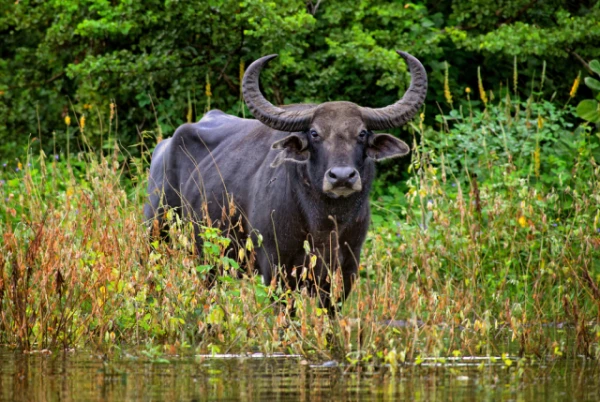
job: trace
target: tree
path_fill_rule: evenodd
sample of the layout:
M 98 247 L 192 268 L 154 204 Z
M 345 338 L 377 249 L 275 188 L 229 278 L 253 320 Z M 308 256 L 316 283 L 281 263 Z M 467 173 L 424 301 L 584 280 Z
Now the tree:
M 46 151 L 53 149 L 52 132 L 60 151 L 66 144 L 65 116 L 70 116 L 74 125 L 82 115 L 86 115 L 85 140 L 99 150 L 108 133 L 107 122 L 123 146 L 139 143 L 144 132 L 169 136 L 180 123 L 198 119 L 209 106 L 237 114 L 245 114 L 240 98 L 239 81 L 245 65 L 263 55 L 278 52 L 280 56 L 265 72 L 263 82 L 266 95 L 276 103 L 337 100 L 343 99 L 374 107 L 394 102 L 403 92 L 410 78 L 395 49 L 403 49 L 421 58 L 429 72 L 428 119 L 438 112 L 435 102 L 444 103 L 444 78 L 447 65 L 451 91 L 476 85 L 477 69 L 480 65 L 487 88 L 494 88 L 513 80 L 513 65 L 516 57 L 519 81 L 528 83 L 540 77 L 541 63 L 547 61 L 545 90 L 557 92 L 559 101 L 567 100 L 572 81 L 587 60 L 600 57 L 600 49 L 594 46 L 600 35 L 600 7 L 598 1 L 581 2 L 520 0 L 512 1 L 393 2 L 378 0 L 265 1 L 201 0 L 186 1 L 170 0 L 1 0 L 0 33 L 3 45 L 0 51 L 0 119 L 6 123 L 0 127 L 0 158 L 5 159 L 26 145 L 30 136 L 41 137 Z M 70 127 L 71 143 L 82 142 L 81 131 Z M 117 112 L 111 122 L 111 110 Z

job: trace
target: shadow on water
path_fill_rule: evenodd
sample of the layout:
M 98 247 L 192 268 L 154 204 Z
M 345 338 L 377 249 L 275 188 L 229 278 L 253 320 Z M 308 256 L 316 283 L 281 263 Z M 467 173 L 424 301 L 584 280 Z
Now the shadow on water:
M 28 355 L 18 351 L 0 348 L 0 401 L 111 401 L 116 400 L 197 401 L 220 400 L 268 401 L 389 400 L 517 400 L 521 401 L 560 400 L 597 401 L 600 394 L 600 370 L 597 362 L 583 359 L 548 361 L 535 361 L 480 358 L 460 358 L 443 360 L 425 359 L 418 365 L 401 365 L 394 375 L 389 368 L 365 368 L 344 366 L 335 362 L 309 363 L 299 357 L 282 355 L 273 357 L 223 355 L 216 357 L 200 356 L 173 359 L 168 363 L 154 363 L 132 357 L 106 361 L 100 356 L 84 351 L 57 353 L 50 355 L 36 354 Z

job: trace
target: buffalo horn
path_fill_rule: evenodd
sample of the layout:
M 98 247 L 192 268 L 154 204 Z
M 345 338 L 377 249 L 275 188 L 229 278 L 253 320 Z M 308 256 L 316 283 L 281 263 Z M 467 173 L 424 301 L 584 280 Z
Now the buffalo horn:
M 261 58 L 253 62 L 246 71 L 243 78 L 242 88 L 243 96 L 248 107 L 253 116 L 264 124 L 274 129 L 289 132 L 294 132 L 307 130 L 311 121 L 313 113 L 312 109 L 293 111 L 283 109 L 272 104 L 264 97 L 260 91 L 259 84 L 259 78 L 261 70 L 269 61 L 277 56 L 277 54 L 272 54 Z
M 392 128 L 399 127 L 403 125 L 413 118 L 423 104 L 427 91 L 428 84 L 426 71 L 418 59 L 405 52 L 397 50 L 398 54 L 403 57 L 408 64 L 411 76 L 411 83 L 408 89 L 402 98 L 394 104 L 378 109 L 363 107 L 361 109 L 363 120 L 369 129 L 374 130 L 386 130 Z

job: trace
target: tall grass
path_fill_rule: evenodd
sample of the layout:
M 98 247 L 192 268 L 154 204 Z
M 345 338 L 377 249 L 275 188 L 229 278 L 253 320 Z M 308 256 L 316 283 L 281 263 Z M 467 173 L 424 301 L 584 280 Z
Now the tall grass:
M 261 351 L 294 353 L 315 359 L 341 358 L 353 364 L 389 364 L 393 370 L 404 361 L 420 362 L 423 356 L 500 355 L 513 354 L 558 357 L 580 354 L 600 358 L 600 295 L 599 234 L 600 172 L 595 158 L 598 142 L 590 127 L 573 125 L 570 113 L 538 99 L 514 100 L 507 96 L 496 102 L 486 96 L 486 105 L 471 102 L 438 117 L 438 128 L 413 124 L 415 138 L 406 192 L 397 185 L 378 192 L 373 202 L 374 222 L 363 251 L 359 281 L 339 315 L 332 319 L 306 292 L 287 292 L 276 283 L 263 285 L 259 277 L 241 270 L 240 263 L 260 247 L 249 243 L 236 260 L 224 254 L 229 241 L 213 228 L 204 229 L 204 255 L 193 255 L 190 225 L 177 221 L 169 228 L 172 242 L 150 242 L 141 212 L 147 177 L 142 161 L 128 158 L 118 150 L 107 156 L 86 152 L 65 160 L 65 155 L 30 157 L 24 161 L 10 161 L 2 169 L 1 194 L 0 311 L 0 342 L 28 349 L 89 346 L 106 350 L 122 347 L 146 346 L 148 355 L 192 352 L 213 353 Z M 222 271 L 213 288 L 207 285 L 207 273 L 215 265 Z M 285 301 L 295 300 L 296 316 L 291 318 Z

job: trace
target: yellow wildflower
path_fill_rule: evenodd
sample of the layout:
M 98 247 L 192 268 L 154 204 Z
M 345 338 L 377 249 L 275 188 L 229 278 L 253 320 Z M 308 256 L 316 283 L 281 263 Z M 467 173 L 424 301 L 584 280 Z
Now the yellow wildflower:
M 205 93 L 207 98 L 206 111 L 209 111 L 211 108 L 211 96 L 212 98 L 211 86 L 208 72 L 206 75 L 206 82 Z
M 64 120 L 66 125 L 69 126 L 70 126 L 71 122 L 71 120 L 69 116 L 67 115 Z
M 574 81 L 569 95 L 571 98 L 575 97 L 576 94 L 580 83 L 581 77 L 581 72 L 579 71 L 578 75 Z
M 483 86 L 482 80 L 481 78 L 480 67 L 478 67 L 478 83 L 480 95 L 480 97 L 485 106 L 486 105 L 488 100 L 487 95 Z
M 446 100 L 448 104 L 452 105 L 452 101 L 453 101 L 449 86 L 449 67 L 447 61 L 445 64 L 446 69 L 445 67 L 444 87 L 444 95 Z
M 525 227 L 527 226 L 527 222 L 526 218 L 522 215 L 521 215 L 518 220 L 519 225 L 524 228 Z
M 188 109 L 186 117 L 187 118 L 187 122 L 190 123 L 192 122 L 193 114 L 193 109 L 189 91 L 188 91 L 187 95 L 188 99 Z
M 469 94 L 471 93 L 471 91 L 470 87 L 466 87 L 465 90 L 466 93 Z
M 188 104 L 188 109 L 186 117 L 187 118 L 187 122 L 190 123 L 192 122 L 193 114 L 193 110 L 191 104 Z
M 211 86 L 208 73 L 206 75 L 206 82 L 205 93 L 208 98 L 210 98 L 212 97 Z
M 245 71 L 245 64 L 243 60 L 241 60 L 239 66 L 239 76 L 240 84 L 243 80 L 243 78 Z
M 80 125 L 81 131 L 83 131 L 85 127 L 85 121 L 86 123 L 85 115 L 82 115 L 80 119 Z
M 544 121 L 542 117 L 540 116 L 542 115 L 538 115 L 537 123 L 538 127 L 541 130 L 542 129 L 544 125 Z
M 540 166 L 541 162 L 540 158 L 541 152 L 539 144 L 537 144 L 535 150 L 533 154 L 534 164 L 534 172 L 536 177 L 539 178 L 540 174 Z

